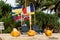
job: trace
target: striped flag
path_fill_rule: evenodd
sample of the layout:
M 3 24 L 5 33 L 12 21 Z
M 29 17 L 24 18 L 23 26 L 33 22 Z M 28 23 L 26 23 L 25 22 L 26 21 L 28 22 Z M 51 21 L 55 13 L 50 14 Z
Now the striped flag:
M 21 15 L 18 16 L 18 15 L 14 16 L 13 15 L 13 19 L 16 21 L 20 21 L 21 19 Z
M 29 15 L 24 15 L 23 11 L 21 14 L 21 15 L 23 22 L 25 20 L 29 20 Z
M 16 7 L 12 7 L 12 12 L 15 12 L 17 14 L 21 14 L 22 10 L 22 5 Z
M 29 6 L 27 7 L 22 9 L 22 8 L 21 4 L 20 6 L 14 7 L 12 9 L 12 16 L 15 21 L 18 21 L 16 20 L 20 21 L 21 19 L 24 20 L 29 20 L 29 18 L 30 12 L 32 14 L 36 13 L 34 11 L 34 6 L 32 5 L 33 6 Z M 21 14 L 21 15 L 20 16 L 20 14 Z
M 29 20 L 29 15 L 25 15 L 24 18 L 24 20 Z
M 12 16 L 19 15 L 14 12 L 11 12 Z
M 31 14 L 35 14 L 34 10 L 34 6 L 30 5 L 32 6 L 29 6 L 25 8 L 24 7 L 22 13 L 23 11 L 23 16 L 25 16 L 21 18 L 24 18 L 24 20 L 29 20 L 30 16 L 30 12 Z
M 21 15 L 20 15 L 22 11 L 22 5 L 18 5 L 20 6 L 12 7 L 12 13 L 11 11 L 12 17 L 15 21 L 20 21 L 21 19 Z
M 26 15 L 32 13 L 30 14 L 34 14 L 35 13 L 34 8 L 34 6 L 29 6 L 25 8 L 23 8 L 23 13 Z

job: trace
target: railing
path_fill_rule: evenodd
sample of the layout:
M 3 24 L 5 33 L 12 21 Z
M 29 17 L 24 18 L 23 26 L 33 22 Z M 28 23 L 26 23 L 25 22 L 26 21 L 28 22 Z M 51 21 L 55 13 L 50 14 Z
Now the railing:
M 0 32 L 1 34 L 3 29 L 4 31 L 4 22 L 0 22 Z

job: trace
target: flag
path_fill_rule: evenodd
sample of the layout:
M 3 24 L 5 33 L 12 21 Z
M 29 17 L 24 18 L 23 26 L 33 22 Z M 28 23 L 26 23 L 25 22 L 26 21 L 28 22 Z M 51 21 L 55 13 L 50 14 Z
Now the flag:
M 23 8 L 23 12 L 22 10 L 23 14 L 24 17 L 21 17 L 25 19 L 23 20 L 29 20 L 30 16 L 30 14 L 34 14 L 35 12 L 34 13 L 35 9 L 34 11 L 34 6 L 33 5 Z
M 11 12 L 12 16 L 19 15 L 14 12 Z
M 33 5 L 23 8 L 22 13 L 23 11 L 23 17 L 21 17 L 25 20 L 29 20 L 30 16 L 30 14 L 34 14 L 35 12 L 34 13 L 35 9 L 34 11 L 34 6 Z
M 32 14 L 36 13 L 34 11 L 34 6 L 29 6 L 25 8 L 23 8 L 23 13 L 26 15 L 31 13 Z
M 21 14 L 21 15 L 23 22 L 25 20 L 29 20 L 29 15 L 24 15 L 23 11 Z
M 27 13 L 27 9 L 25 8 L 23 8 L 23 13 L 26 14 Z
M 12 12 L 16 12 L 14 13 L 19 14 L 22 12 L 22 5 L 16 7 L 12 7 Z
M 18 15 L 14 16 L 13 15 L 13 19 L 16 21 L 20 21 L 21 19 L 21 15 L 18 16 Z
M 33 5 L 30 6 L 31 14 L 35 14 L 35 9 Z
M 24 20 L 29 20 L 29 15 L 24 15 Z

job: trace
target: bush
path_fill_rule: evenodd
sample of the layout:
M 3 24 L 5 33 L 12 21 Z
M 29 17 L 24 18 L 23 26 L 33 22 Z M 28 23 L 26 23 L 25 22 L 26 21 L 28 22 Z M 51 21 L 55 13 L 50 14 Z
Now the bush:
M 1 32 L 5 33 L 9 33 L 13 30 L 12 29 L 10 26 L 8 27 L 4 30 Z

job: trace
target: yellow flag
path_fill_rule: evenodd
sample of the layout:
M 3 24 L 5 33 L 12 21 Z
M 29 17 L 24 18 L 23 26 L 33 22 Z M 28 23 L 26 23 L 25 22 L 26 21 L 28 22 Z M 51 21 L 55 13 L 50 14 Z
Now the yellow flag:
M 22 8 L 18 9 L 15 9 L 11 11 L 14 12 L 17 14 L 20 14 L 22 12 Z

